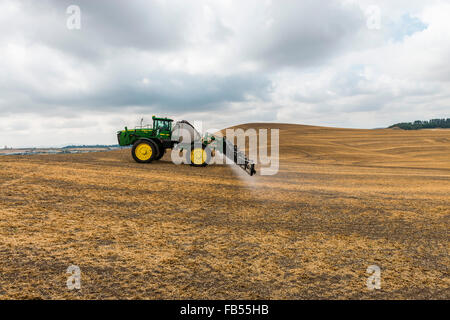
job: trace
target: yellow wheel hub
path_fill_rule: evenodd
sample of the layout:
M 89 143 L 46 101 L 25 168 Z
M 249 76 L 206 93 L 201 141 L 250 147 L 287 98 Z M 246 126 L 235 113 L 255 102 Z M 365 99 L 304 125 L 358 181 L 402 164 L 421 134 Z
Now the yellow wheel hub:
M 144 161 L 148 160 L 151 158 L 153 151 L 150 145 L 149 145 L 145 143 L 140 143 L 135 149 L 135 154 L 138 159 Z
M 200 165 L 204 164 L 207 158 L 207 155 L 205 150 L 201 148 L 194 148 L 191 152 L 191 161 L 193 164 Z

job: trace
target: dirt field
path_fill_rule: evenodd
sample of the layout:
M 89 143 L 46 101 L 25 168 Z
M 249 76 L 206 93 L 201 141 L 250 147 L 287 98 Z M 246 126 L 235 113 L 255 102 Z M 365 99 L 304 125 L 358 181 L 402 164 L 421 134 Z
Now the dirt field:
M 450 131 L 355 130 L 289 125 L 271 125 L 280 128 L 280 172 L 275 176 L 247 177 L 228 166 L 212 166 L 197 168 L 173 165 L 167 156 L 161 161 L 146 165 L 134 163 L 128 150 L 84 154 L 17 156 L 0 156 L 0 298 L 76 299 L 80 298 L 207 299 L 231 298 L 242 299 L 374 299 L 450 299 L 449 254 L 450 207 Z M 367 267 L 375 264 L 381 268 L 381 289 L 372 291 L 366 287 Z M 73 264 L 81 268 L 81 290 L 68 291 L 66 268 Z

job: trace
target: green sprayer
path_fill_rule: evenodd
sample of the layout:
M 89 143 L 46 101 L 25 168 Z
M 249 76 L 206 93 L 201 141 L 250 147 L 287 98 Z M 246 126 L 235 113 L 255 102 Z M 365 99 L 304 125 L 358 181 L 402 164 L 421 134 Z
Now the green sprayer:
M 173 120 L 168 118 L 163 118 L 152 116 L 153 126 L 143 126 L 141 121 L 141 126 L 134 129 L 125 129 L 117 132 L 118 142 L 120 146 L 132 146 L 131 153 L 134 160 L 139 163 L 151 163 L 152 161 L 161 159 L 165 153 L 167 149 L 178 149 L 181 155 L 185 149 L 186 153 L 184 161 L 192 166 L 203 167 L 209 164 L 216 151 L 220 152 L 244 170 L 251 176 L 256 173 L 254 162 L 248 159 L 242 151 L 239 151 L 236 145 L 223 137 L 207 133 L 202 137 L 200 134 L 188 121 L 184 120 L 177 122 L 173 125 Z

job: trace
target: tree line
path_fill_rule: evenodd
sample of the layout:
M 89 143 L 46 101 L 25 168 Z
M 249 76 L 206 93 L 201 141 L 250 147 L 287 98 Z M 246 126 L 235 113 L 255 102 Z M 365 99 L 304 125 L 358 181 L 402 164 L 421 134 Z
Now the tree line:
M 442 119 L 432 119 L 428 121 L 424 120 L 426 121 L 417 120 L 413 122 L 405 122 L 394 124 L 388 128 L 392 128 L 397 127 L 406 130 L 414 130 L 430 128 L 450 128 L 450 118 L 444 119 L 446 118 Z

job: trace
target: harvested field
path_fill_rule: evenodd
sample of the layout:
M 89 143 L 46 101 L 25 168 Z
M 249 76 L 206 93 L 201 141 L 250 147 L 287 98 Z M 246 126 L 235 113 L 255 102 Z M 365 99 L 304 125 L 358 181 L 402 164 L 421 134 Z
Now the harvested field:
M 145 299 L 393 299 L 450 299 L 449 254 L 450 207 L 450 130 L 357 130 L 274 124 L 248 124 L 244 128 L 280 128 L 280 170 L 277 175 L 249 177 L 227 166 L 216 165 L 200 168 L 172 164 L 167 154 L 162 161 L 142 165 L 134 162 L 128 150 L 82 154 L 68 154 L 0 157 L 0 298 L 80 299 L 140 298 Z M 80 266 L 82 290 L 69 291 L 66 286 L 66 268 L 73 264 Z M 366 286 L 367 267 L 374 264 L 381 268 L 381 290 L 369 291 Z

